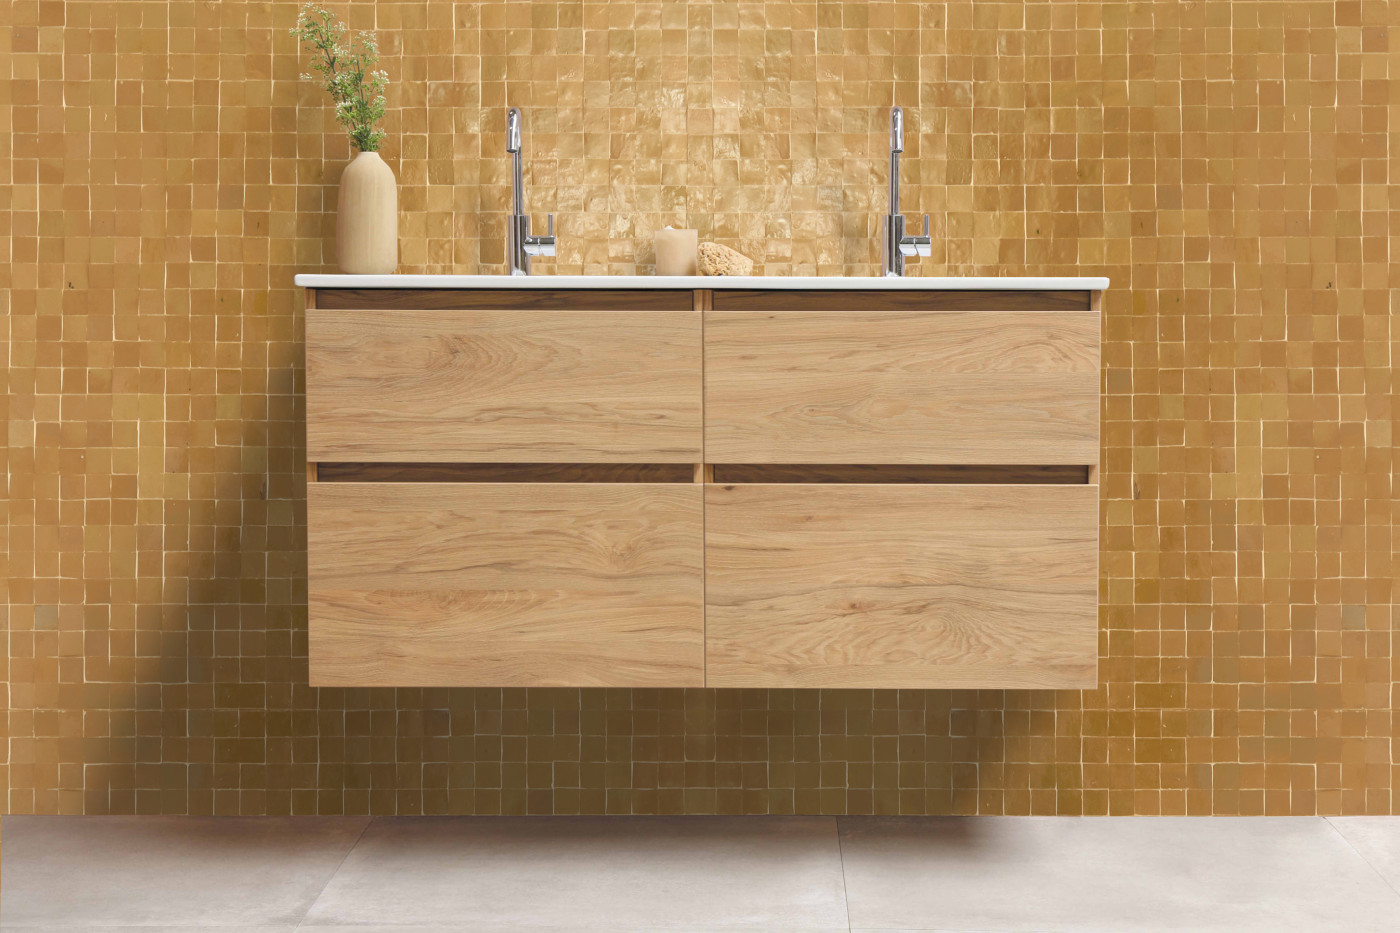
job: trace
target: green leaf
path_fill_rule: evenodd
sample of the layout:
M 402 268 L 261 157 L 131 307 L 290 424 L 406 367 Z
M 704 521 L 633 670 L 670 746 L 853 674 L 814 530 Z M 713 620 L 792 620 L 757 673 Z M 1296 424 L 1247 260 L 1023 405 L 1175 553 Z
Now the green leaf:
M 322 76 L 322 83 L 335 104 L 335 120 L 346 128 L 352 142 L 362 151 L 376 151 L 386 137 L 385 131 L 374 126 L 384 117 L 386 104 L 382 91 L 389 82 L 386 72 L 373 68 L 378 62 L 377 40 L 372 32 L 360 32 L 347 44 L 345 28 L 330 11 L 308 2 L 299 11 L 297 23 L 289 32 L 314 54 L 311 68 Z

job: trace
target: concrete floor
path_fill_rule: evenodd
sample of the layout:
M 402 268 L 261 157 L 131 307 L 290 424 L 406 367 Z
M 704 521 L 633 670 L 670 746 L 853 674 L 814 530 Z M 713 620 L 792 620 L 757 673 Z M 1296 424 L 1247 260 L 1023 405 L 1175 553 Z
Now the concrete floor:
M 354 818 L 6 817 L 0 830 L 0 931 L 190 931 L 217 928 L 225 933 L 519 931 L 525 930 L 1002 931 L 1400 930 L 1400 817 L 1312 818 L 566 818 Z

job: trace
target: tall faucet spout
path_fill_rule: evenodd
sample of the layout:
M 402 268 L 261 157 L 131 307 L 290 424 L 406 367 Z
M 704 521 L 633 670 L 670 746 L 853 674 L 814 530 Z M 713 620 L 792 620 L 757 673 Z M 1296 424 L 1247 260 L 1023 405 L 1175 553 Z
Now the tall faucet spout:
M 881 223 L 882 274 L 886 276 L 903 276 L 906 258 L 926 257 L 931 254 L 931 239 L 929 233 L 928 214 L 924 218 L 924 232 L 922 236 L 905 234 L 905 219 L 900 212 L 900 186 L 899 157 L 904 149 L 904 125 L 902 109 L 895 105 L 890 112 L 889 153 L 889 199 L 888 210 Z
M 507 151 L 512 157 L 512 211 L 514 215 L 523 215 L 523 182 L 521 113 L 518 107 L 510 107 L 507 116 Z
M 509 107 L 507 114 L 507 151 L 512 157 L 512 212 L 507 221 L 507 242 L 506 247 L 508 271 L 510 275 L 529 275 L 532 256 L 556 256 L 556 240 L 553 229 L 553 214 L 548 216 L 548 234 L 541 236 L 531 234 L 531 219 L 524 211 L 523 148 L 522 116 L 519 108 Z
M 516 107 L 509 107 L 507 115 L 507 153 L 519 153 L 522 148 L 521 111 Z
M 900 214 L 899 199 L 899 155 L 904 151 L 904 129 L 902 109 L 898 106 L 892 106 L 890 113 L 890 132 L 889 177 L 888 181 L 889 191 L 889 199 L 888 214 L 893 215 Z

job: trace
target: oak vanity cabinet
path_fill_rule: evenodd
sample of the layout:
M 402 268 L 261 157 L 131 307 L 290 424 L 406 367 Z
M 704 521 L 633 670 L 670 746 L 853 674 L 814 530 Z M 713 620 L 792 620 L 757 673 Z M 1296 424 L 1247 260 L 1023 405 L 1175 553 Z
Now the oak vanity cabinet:
M 508 289 L 309 291 L 307 368 L 310 667 L 312 685 L 960 688 L 1052 688 L 1094 686 L 1097 658 L 1099 315 L 1092 291 L 554 290 Z

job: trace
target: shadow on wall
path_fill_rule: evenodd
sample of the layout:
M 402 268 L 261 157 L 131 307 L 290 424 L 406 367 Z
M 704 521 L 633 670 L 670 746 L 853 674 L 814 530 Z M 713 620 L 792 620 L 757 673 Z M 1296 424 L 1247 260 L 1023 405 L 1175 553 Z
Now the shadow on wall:
M 314 689 L 307 686 L 304 424 L 300 362 L 283 353 L 241 373 L 239 394 L 199 393 L 171 374 L 169 390 L 186 390 L 192 421 L 167 420 L 151 443 L 162 455 L 158 471 L 113 476 L 108 521 L 88 524 L 109 537 L 112 559 L 102 577 L 90 565 L 86 606 L 35 607 L 35 639 L 81 636 L 81 654 L 59 664 L 55 696 L 42 671 L 15 692 L 34 700 L 36 726 L 21 786 L 57 790 L 13 798 L 12 812 L 246 814 L 852 813 L 1107 812 L 1108 790 L 1086 786 L 1081 761 L 1102 760 L 1103 711 L 1065 712 L 1079 692 L 508 689 Z

